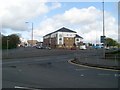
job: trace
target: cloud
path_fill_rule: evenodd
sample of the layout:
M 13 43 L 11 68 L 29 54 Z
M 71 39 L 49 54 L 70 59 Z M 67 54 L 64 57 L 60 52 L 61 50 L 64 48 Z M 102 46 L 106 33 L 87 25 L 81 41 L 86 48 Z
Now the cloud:
M 51 17 L 48 17 L 46 16 L 43 21 L 42 20 L 37 28 L 34 28 L 34 38 L 37 39 L 41 38 L 46 34 L 50 33 L 62 27 L 66 27 L 71 29 L 77 31 L 79 35 L 83 37 L 85 42 L 92 42 L 90 41 L 96 42 L 96 38 L 98 42 L 99 39 L 100 41 L 100 37 L 102 34 L 102 21 L 103 23 L 102 16 L 102 11 L 93 6 L 91 6 L 87 8 L 78 8 L 74 7 L 67 10 L 64 13 L 60 14 L 59 13 Z M 45 15 L 48 13 L 50 13 L 50 11 L 62 7 L 61 3 L 56 2 L 52 2 L 51 5 L 47 5 L 47 0 L 42 0 L 44 1 L 38 0 L 10 0 L 12 1 L 6 0 L 2 0 L 4 1 L 0 2 L 0 9 L 1 13 L 0 16 L 0 20 L 2 17 L 2 26 L 4 30 L 8 28 L 9 29 L 19 31 L 17 30 L 23 31 L 28 30 L 27 25 L 24 24 L 26 23 L 24 22 L 33 20 L 33 19 L 42 16 L 40 15 Z M 116 35 L 118 34 L 117 27 L 117 21 L 109 12 L 105 11 L 105 33 L 107 37 L 112 37 L 116 40 L 118 36 Z M 31 33 L 30 31 L 29 33 Z
M 39 16 L 47 13 L 51 10 L 55 9 L 61 6 L 59 3 L 56 3 L 55 5 L 55 3 L 49 7 L 46 5 L 47 1 L 48 0 L 10 0 L 12 1 L 6 0 L 2 0 L 0 3 L 0 18 L 2 18 L 2 26 L 4 29 L 8 28 L 12 30 L 25 30 L 27 29 L 25 23 L 27 21 L 29 21 Z
M 52 2 L 52 6 L 51 9 L 54 9 L 62 7 L 61 6 L 61 4 L 57 2 Z
M 97 42 L 95 41 L 99 42 L 100 41 L 100 37 L 103 33 L 103 24 L 102 11 L 92 6 L 91 6 L 87 8 L 80 8 L 82 9 L 74 7 L 66 11 L 62 14 L 58 14 L 53 16 L 54 17 L 48 18 L 47 17 L 45 21 L 44 19 L 44 21 L 40 23 L 39 27 L 35 32 L 35 33 L 38 37 L 39 35 L 42 36 L 49 33 L 54 31 L 64 26 L 65 27 L 67 27 L 78 32 L 78 34 L 82 36 L 83 37 L 85 42 Z M 117 23 L 115 19 L 110 13 L 105 11 L 105 26 L 106 36 L 109 37 L 116 39 L 117 39 Z
M 70 10 L 65 12 L 63 16 L 64 17 L 66 21 L 70 21 L 70 23 L 77 24 L 79 23 L 84 24 L 88 24 L 95 21 L 95 19 L 99 18 L 97 15 L 101 13 L 97 10 L 96 9 L 96 8 L 92 6 L 88 8 L 79 9 L 74 7 L 75 8 L 70 9 Z

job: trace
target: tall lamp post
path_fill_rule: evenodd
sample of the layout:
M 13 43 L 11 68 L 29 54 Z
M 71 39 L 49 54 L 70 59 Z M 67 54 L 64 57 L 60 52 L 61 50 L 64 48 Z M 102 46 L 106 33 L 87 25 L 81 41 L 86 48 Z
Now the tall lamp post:
M 103 2 L 103 36 L 105 36 L 105 32 L 104 25 L 104 0 Z
M 103 56 L 105 59 L 105 32 L 104 19 L 104 0 L 103 0 L 102 4 L 103 2 Z
M 31 27 L 32 31 L 31 36 L 32 43 L 32 47 L 33 45 L 33 22 L 31 22 L 32 29 Z M 24 22 L 27 23 L 31 23 L 29 22 Z
M 106 43 L 105 31 L 104 18 L 104 0 L 103 0 L 102 4 L 103 12 L 103 36 L 99 37 L 101 38 L 101 43 L 103 43 L 103 58 L 105 58 L 105 43 L 106 45 L 105 41 Z

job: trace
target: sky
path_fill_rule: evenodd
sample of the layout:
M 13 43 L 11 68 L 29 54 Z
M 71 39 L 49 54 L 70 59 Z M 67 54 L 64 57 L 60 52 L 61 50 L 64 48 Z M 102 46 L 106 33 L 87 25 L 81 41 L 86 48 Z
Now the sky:
M 76 33 L 84 38 L 83 41 L 86 42 L 95 43 L 99 43 L 100 41 L 100 36 L 104 35 L 103 34 L 103 13 L 102 2 L 103 0 L 96 2 L 88 0 L 90 1 L 89 2 L 84 0 L 84 1 L 58 1 L 38 0 L 0 0 L 0 22 L 1 30 L 2 34 L 7 35 L 14 34 L 18 34 L 24 41 L 27 40 L 31 40 L 32 24 L 33 22 L 33 35 L 34 39 L 39 41 L 43 41 L 43 36 L 47 34 L 57 30 L 63 27 L 65 27 L 72 30 L 78 32 Z M 104 2 L 104 10 L 105 20 L 104 18 L 105 24 L 105 33 L 106 37 L 109 37 L 114 39 L 118 41 L 118 1 L 114 2 L 110 0 L 109 1 L 107 0 L 107 2 Z M 30 23 L 25 23 L 28 22 Z

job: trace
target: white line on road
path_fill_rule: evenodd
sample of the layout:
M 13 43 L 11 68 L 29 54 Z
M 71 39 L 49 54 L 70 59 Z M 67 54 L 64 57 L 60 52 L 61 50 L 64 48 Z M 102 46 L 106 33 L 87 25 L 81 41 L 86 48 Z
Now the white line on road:
M 14 88 L 20 89 L 24 89 L 33 90 L 43 90 L 41 89 L 36 89 L 27 87 L 15 86 Z
M 79 75 L 82 77 L 85 75 L 83 74 Z

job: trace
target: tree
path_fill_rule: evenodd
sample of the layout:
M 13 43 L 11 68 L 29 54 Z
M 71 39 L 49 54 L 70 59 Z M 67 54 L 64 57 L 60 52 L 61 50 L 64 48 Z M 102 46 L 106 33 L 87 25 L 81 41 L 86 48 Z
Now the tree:
M 117 43 L 118 48 L 120 48 L 120 43 Z
M 2 34 L 0 32 L 0 49 L 2 49 Z
M 88 43 L 88 46 L 93 46 L 93 44 L 92 43 Z
M 7 36 L 2 35 L 2 49 L 7 49 Z
M 7 49 L 7 43 L 8 45 L 8 49 L 16 48 L 17 46 L 20 42 L 19 36 L 15 34 L 12 34 L 8 36 L 2 36 L 2 49 Z
M 106 38 L 105 43 L 108 47 L 111 46 L 117 46 L 118 45 L 117 41 L 116 41 L 111 38 Z

